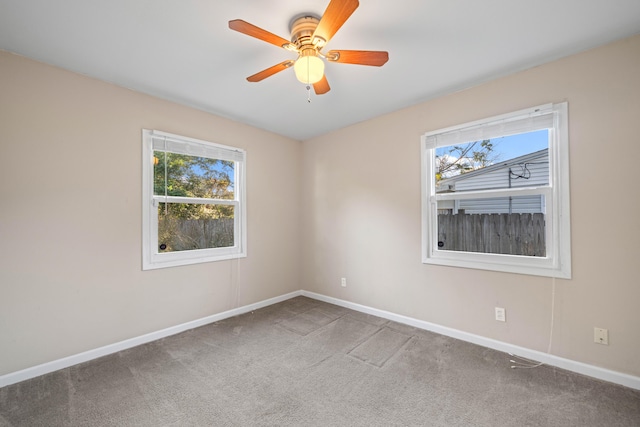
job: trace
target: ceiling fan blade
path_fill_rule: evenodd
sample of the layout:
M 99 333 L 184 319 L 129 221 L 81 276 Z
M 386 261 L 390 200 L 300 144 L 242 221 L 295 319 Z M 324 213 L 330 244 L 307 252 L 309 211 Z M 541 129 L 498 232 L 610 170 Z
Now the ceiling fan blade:
M 238 19 L 229 21 L 229 28 L 236 31 L 264 41 L 275 45 L 279 47 L 284 47 L 291 44 L 290 41 L 280 37 L 256 26 L 240 19 Z
M 313 85 L 316 95 L 321 95 L 327 93 L 330 89 L 330 87 L 327 80 L 326 75 L 323 75 L 323 78 L 318 82 Z
M 288 60 L 281 63 L 268 68 L 253 75 L 246 78 L 250 82 L 258 82 L 290 67 L 295 63 L 291 60 Z
M 331 50 L 326 54 L 327 60 L 334 62 L 374 66 L 383 66 L 388 60 L 388 52 L 384 51 L 373 51 L 351 50 Z
M 315 44 L 315 39 L 318 37 L 324 40 L 324 43 L 321 43 L 320 47 L 328 42 L 357 8 L 359 5 L 359 0 L 331 0 L 317 26 L 312 37 L 312 40 Z

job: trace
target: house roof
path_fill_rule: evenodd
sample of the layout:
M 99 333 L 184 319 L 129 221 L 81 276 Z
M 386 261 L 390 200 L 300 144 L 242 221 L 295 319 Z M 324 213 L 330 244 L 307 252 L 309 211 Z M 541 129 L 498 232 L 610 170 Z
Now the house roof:
M 496 170 L 531 162 L 547 155 L 548 149 L 545 149 L 530 153 L 504 161 L 479 169 L 472 171 L 463 173 L 450 178 L 442 179 L 437 185 L 445 185 L 468 179 L 492 172 Z

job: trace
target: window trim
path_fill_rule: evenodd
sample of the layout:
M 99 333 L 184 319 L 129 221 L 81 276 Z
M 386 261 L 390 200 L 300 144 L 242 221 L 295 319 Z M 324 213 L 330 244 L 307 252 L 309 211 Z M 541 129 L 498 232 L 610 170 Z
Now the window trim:
M 555 104 L 547 104 L 425 133 L 421 138 L 422 169 L 422 263 L 431 264 L 561 278 L 571 278 L 570 217 L 568 117 L 568 109 L 567 102 Z M 539 116 L 551 114 L 553 126 L 549 128 L 549 185 L 545 186 L 505 189 L 469 191 L 455 194 L 435 194 L 435 150 L 441 146 L 451 146 L 451 141 L 438 145 L 438 137 L 445 134 L 452 135 L 469 131 L 483 133 L 485 128 L 494 127 L 494 133 L 501 123 L 506 123 L 506 128 L 511 123 L 519 120 L 536 122 Z M 547 251 L 545 257 L 538 257 L 440 250 L 437 246 L 437 200 L 492 197 L 505 194 L 544 194 L 547 209 L 546 232 Z M 509 134 L 530 132 L 534 128 L 515 131 L 511 130 Z M 494 134 L 494 138 L 500 135 Z
M 182 136 L 160 131 L 142 129 L 142 206 L 142 269 L 146 270 L 247 257 L 246 216 L 246 151 L 238 148 Z M 178 147 L 185 147 L 193 149 L 194 153 L 189 154 L 207 157 L 217 154 L 233 158 L 235 163 L 234 174 L 234 199 L 212 199 L 154 195 L 154 175 L 153 162 L 154 152 L 153 139 L 163 139 L 170 142 Z M 230 247 L 201 249 L 185 251 L 162 253 L 158 252 L 158 223 L 157 204 L 165 200 L 170 202 L 185 203 L 234 205 L 234 246 Z M 175 151 L 167 148 L 168 153 Z

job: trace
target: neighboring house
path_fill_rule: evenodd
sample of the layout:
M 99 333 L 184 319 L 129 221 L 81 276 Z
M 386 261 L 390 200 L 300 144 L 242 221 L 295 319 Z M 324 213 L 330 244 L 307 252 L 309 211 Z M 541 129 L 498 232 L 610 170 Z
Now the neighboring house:
M 548 185 L 549 179 L 549 165 L 548 148 L 531 153 L 470 172 L 465 173 L 449 178 L 441 180 L 436 187 L 436 193 L 448 193 L 487 189 L 508 188 L 542 185 Z M 461 209 L 467 214 L 508 213 L 545 213 L 545 207 L 544 198 L 540 195 L 530 196 L 462 200 L 439 202 L 438 207 L 438 214 L 445 214 L 458 213 Z

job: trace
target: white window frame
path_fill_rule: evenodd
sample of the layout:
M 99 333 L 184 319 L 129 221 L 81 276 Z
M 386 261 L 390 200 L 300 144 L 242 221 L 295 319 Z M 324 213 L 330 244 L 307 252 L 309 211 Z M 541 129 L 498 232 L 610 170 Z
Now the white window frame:
M 562 278 L 571 278 L 570 215 L 568 116 L 567 102 L 555 104 L 547 104 L 506 114 L 425 133 L 422 137 L 422 260 L 424 264 L 431 264 Z M 437 201 L 525 195 L 544 194 L 546 206 L 546 257 L 540 257 L 441 250 L 437 247 Z M 437 148 L 467 142 L 529 132 L 544 128 L 549 129 L 549 184 L 545 186 L 475 191 L 449 194 L 435 194 L 435 157 Z
M 142 252 L 143 270 L 147 270 L 246 257 L 246 185 L 245 176 L 246 152 L 241 149 L 155 130 L 142 129 L 143 148 L 142 152 L 143 218 Z M 158 205 L 162 202 L 234 205 L 234 246 L 160 253 L 158 249 Z M 154 195 L 154 149 L 182 154 L 234 161 L 234 200 L 178 197 Z

